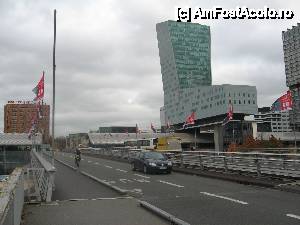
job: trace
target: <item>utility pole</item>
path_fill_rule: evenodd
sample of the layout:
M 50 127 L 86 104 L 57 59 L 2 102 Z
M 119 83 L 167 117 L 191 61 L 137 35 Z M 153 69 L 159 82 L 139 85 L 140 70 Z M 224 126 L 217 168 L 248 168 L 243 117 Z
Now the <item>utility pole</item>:
M 53 90 L 52 107 L 52 163 L 54 166 L 54 140 L 55 134 L 54 130 L 55 122 L 55 69 L 56 71 L 55 57 L 56 39 L 56 9 L 54 9 L 54 34 L 53 51 Z

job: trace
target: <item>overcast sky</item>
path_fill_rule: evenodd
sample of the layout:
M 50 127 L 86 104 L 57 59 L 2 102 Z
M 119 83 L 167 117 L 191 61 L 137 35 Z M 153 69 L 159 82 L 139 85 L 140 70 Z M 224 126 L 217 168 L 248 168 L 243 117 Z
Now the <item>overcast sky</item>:
M 0 132 L 3 132 L 3 106 L 10 100 L 30 100 L 34 98 L 32 90 L 40 78 L 43 70 L 45 70 L 45 101 L 51 105 L 52 99 L 52 56 L 53 34 L 53 9 L 57 8 L 57 28 L 56 115 L 56 135 L 64 135 L 77 132 L 86 132 L 96 129 L 100 126 L 123 125 L 135 126 L 137 122 L 142 129 L 150 129 L 150 122 L 159 127 L 159 109 L 163 104 L 163 94 L 155 26 L 158 23 L 169 19 L 175 20 L 175 6 L 182 6 L 209 8 L 220 6 L 224 8 L 234 8 L 238 6 L 247 6 L 253 8 L 261 8 L 265 5 L 275 9 L 289 9 L 296 13 L 293 20 L 245 20 L 241 21 L 203 20 L 199 23 L 211 26 L 212 56 L 212 69 L 213 85 L 226 83 L 252 85 L 257 86 L 259 106 L 268 106 L 286 91 L 281 32 L 300 22 L 300 1 L 260 1 L 217 1 L 133 0 L 103 0 L 99 1 L 85 0 L 50 0 L 46 1 L 28 0 L 17 1 L 0 0 Z

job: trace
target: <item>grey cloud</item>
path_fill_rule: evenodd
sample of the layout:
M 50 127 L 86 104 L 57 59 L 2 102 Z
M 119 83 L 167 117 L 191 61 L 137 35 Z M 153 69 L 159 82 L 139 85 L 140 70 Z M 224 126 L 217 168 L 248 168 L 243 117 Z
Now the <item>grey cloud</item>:
M 85 132 L 103 125 L 134 125 L 138 123 L 140 127 L 150 129 L 150 121 L 159 126 L 159 107 L 163 105 L 163 94 L 155 26 L 159 22 L 174 18 L 174 6 L 196 6 L 211 8 L 216 4 L 228 9 L 242 4 L 240 1 L 186 1 L 183 5 L 182 1 L 140 1 L 136 0 L 124 1 L 70 1 L 36 1 L 32 0 L 18 1 L 0 1 L 0 28 L 2 32 L 0 36 L 0 111 L 2 112 L 5 101 L 13 99 L 30 100 L 33 96 L 31 90 L 39 80 L 42 70 L 46 70 L 46 102 L 51 104 L 52 79 L 53 9 L 57 8 L 57 24 L 56 121 L 56 131 L 59 136 L 74 132 Z M 286 29 L 299 22 L 300 10 L 298 1 L 257 1 L 243 1 L 243 4 L 257 9 L 265 4 L 276 8 L 289 8 L 295 10 L 295 19 L 291 21 L 200 21 L 211 26 L 212 38 L 212 76 L 215 84 L 227 83 L 257 85 L 259 106 L 269 105 L 286 90 L 281 37 L 281 31 Z M 3 128 L 3 113 L 0 113 L 0 129 Z

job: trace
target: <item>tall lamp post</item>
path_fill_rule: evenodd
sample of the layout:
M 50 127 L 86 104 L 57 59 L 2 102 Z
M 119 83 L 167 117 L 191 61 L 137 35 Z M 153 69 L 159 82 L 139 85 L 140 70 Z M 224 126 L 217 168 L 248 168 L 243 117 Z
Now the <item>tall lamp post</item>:
M 54 11 L 54 35 L 53 52 L 53 90 L 52 107 L 52 163 L 54 166 L 54 139 L 55 131 L 54 133 L 55 117 L 55 69 L 56 71 L 55 57 L 56 39 L 56 8 Z

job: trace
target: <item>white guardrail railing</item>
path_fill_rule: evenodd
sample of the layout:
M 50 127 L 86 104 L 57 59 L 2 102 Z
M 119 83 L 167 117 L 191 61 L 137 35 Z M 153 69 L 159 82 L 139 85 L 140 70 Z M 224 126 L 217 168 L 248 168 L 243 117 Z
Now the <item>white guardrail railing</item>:
M 183 167 L 187 167 L 204 170 L 211 169 L 216 169 L 226 171 L 237 171 L 242 172 L 255 173 L 259 176 L 263 174 L 267 175 L 300 178 L 300 154 L 283 153 L 285 154 L 277 153 L 244 152 L 226 152 L 204 151 L 185 151 L 178 153 L 166 152 L 165 154 L 173 161 L 174 166 Z M 123 148 L 119 147 L 117 148 L 108 149 L 98 148 L 82 148 L 83 153 L 87 153 L 114 157 L 126 159 L 130 162 L 141 149 Z
M 38 201 L 43 201 L 50 202 L 52 197 L 52 193 L 55 189 L 55 185 L 54 180 L 56 170 L 54 166 L 45 158 L 45 156 L 33 149 L 32 151 L 31 160 L 31 168 L 28 168 L 28 175 L 32 175 L 35 185 L 36 190 L 37 188 L 37 193 Z

